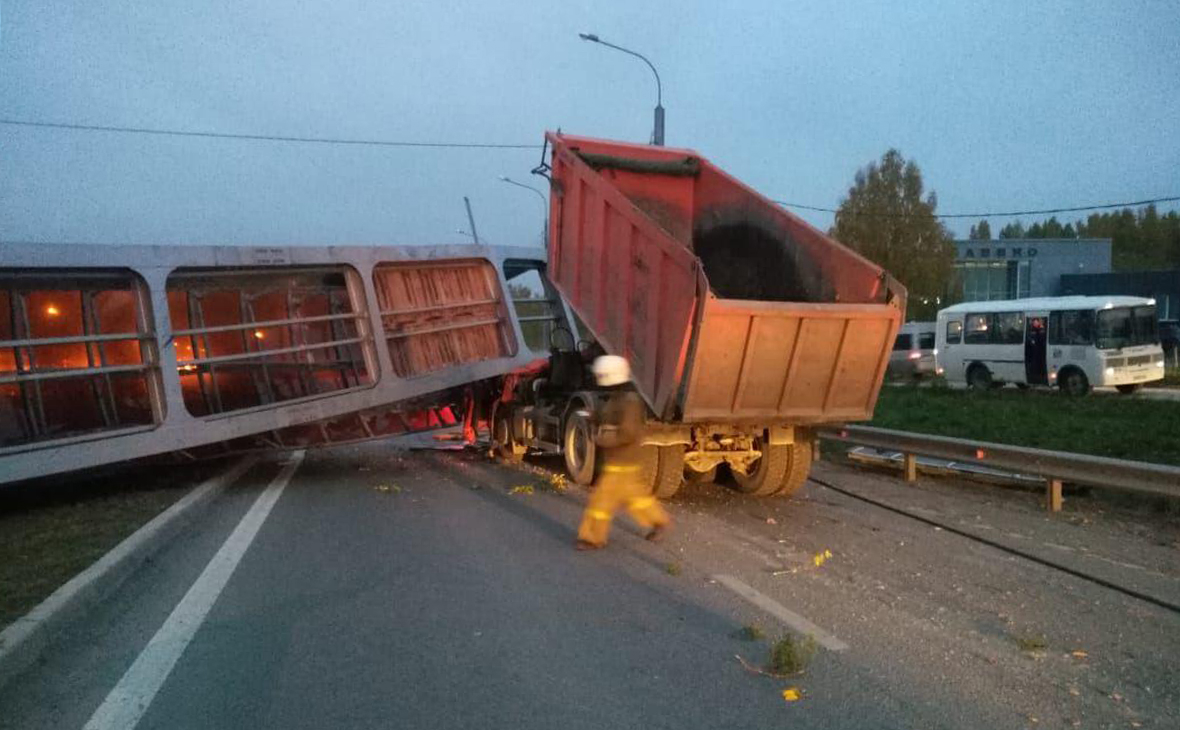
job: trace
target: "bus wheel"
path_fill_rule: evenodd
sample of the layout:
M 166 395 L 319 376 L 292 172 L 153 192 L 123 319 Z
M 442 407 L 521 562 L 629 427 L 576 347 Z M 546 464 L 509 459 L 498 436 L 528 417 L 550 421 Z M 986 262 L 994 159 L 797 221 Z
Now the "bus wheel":
M 1131 394 L 1135 393 L 1141 389 L 1142 384 L 1126 384 L 1115 386 L 1119 393 L 1124 394 Z
M 589 418 L 576 410 L 567 417 L 562 445 L 567 470 L 571 478 L 578 484 L 589 485 L 594 479 L 596 453 Z
M 967 379 L 968 385 L 972 390 L 979 391 L 986 391 L 994 387 L 992 377 L 990 372 L 986 366 L 977 363 L 971 366 L 967 374 Z
M 773 445 L 764 443 L 761 439 L 755 439 L 755 447 L 762 452 L 762 456 L 749 466 L 746 474 L 731 466 L 731 471 L 738 491 L 756 496 L 768 496 L 774 494 L 782 489 L 789 464 L 791 460 L 790 451 L 795 445 Z
M 1059 374 L 1058 380 L 1059 386 L 1064 393 L 1071 396 L 1084 396 L 1090 391 L 1090 385 L 1086 376 L 1082 371 L 1076 368 L 1070 368 Z
M 780 489 L 775 492 L 776 496 L 788 497 L 794 495 L 801 488 L 808 478 L 812 464 L 813 452 L 813 438 L 801 438 L 797 436 L 795 442 L 786 448 L 788 461 Z

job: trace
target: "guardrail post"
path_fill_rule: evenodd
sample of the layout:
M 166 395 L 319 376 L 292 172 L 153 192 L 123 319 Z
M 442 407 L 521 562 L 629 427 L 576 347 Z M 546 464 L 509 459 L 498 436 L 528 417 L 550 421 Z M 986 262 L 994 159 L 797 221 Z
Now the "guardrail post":
M 1062 489 L 1062 480 L 1053 478 L 1046 478 L 1046 509 L 1051 512 L 1057 512 L 1061 511 L 1063 502 Z
M 911 453 L 906 453 L 903 455 L 904 473 L 904 481 L 908 483 L 916 482 L 917 478 L 917 470 L 916 455 Z

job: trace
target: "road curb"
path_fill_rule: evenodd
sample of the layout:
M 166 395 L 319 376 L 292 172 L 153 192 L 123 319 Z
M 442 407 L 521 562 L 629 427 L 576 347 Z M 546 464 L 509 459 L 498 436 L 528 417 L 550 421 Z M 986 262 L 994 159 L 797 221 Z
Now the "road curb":
M 223 490 L 239 478 L 258 461 L 257 457 L 246 457 L 236 461 L 219 474 L 204 481 L 170 507 L 134 532 L 93 564 L 60 587 L 27 614 L 0 632 L 0 687 L 37 661 L 54 636 L 84 613 L 86 609 L 101 601 L 115 589 L 138 567 L 193 519 L 199 507 L 206 505 Z

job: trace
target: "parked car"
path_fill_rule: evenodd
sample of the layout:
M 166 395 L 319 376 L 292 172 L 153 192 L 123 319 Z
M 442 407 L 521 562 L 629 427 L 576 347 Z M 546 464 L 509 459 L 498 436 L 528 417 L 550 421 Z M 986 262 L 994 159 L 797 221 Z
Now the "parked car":
M 935 356 L 936 322 L 910 322 L 900 328 L 891 353 L 888 368 L 888 376 L 897 379 L 917 379 L 935 375 Z

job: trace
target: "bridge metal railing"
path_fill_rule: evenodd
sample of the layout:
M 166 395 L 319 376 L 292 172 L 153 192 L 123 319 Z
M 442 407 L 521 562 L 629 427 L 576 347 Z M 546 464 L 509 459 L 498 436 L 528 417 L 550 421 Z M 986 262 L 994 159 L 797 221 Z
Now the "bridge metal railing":
M 924 456 L 974 464 L 1038 477 L 1044 480 L 1046 491 L 1046 508 L 1050 511 L 1060 511 L 1062 503 L 1062 486 L 1064 482 L 1107 489 L 1180 498 L 1180 467 L 1067 452 L 1054 451 L 967 439 L 962 439 L 871 427 L 851 425 L 820 430 L 817 435 L 824 440 L 897 452 L 903 454 L 903 474 L 906 481 L 913 482 L 917 475 L 917 456 Z

